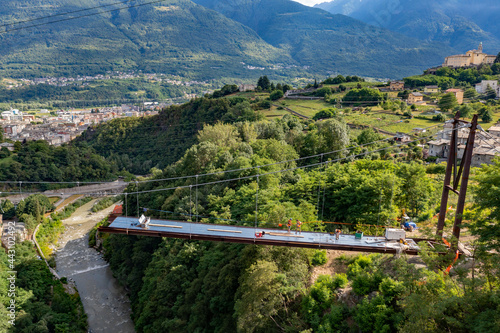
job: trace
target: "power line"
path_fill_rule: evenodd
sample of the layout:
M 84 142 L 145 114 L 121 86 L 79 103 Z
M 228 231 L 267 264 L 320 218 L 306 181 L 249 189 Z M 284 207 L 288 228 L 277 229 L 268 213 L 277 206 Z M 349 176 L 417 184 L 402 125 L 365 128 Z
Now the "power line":
M 142 183 L 156 182 L 177 180 L 186 179 L 197 177 L 218 175 L 233 172 L 238 172 L 250 170 L 258 168 L 263 168 L 271 166 L 294 162 L 329 155 L 336 153 L 342 152 L 353 149 L 375 144 L 393 139 L 393 136 L 388 138 L 382 139 L 371 142 L 365 144 L 348 147 L 324 153 L 321 153 L 304 157 L 276 162 L 267 164 L 261 165 L 245 168 L 226 170 L 196 175 L 191 175 L 160 179 L 153 179 L 141 181 L 137 182 Z M 76 182 L 37 182 L 23 181 L 24 183 L 35 184 L 75 184 Z M 81 184 L 96 184 L 107 183 L 109 182 L 78 182 Z M 431 125 L 423 129 L 428 129 L 433 127 L 442 126 L 442 124 L 437 124 L 435 125 Z M 17 183 L 20 181 L 0 181 L 0 183 Z M 427 138 L 425 137 L 414 140 L 417 141 Z M 391 146 L 386 148 L 391 148 L 395 146 Z M 428 136 L 428 137 L 432 137 L 434 135 Z M 353 157 L 351 155 L 347 157 Z
M 133 5 L 131 6 L 127 6 L 120 8 L 112 9 L 104 11 L 77 16 L 48 22 L 30 25 L 28 26 L 9 29 L 3 30 L 5 31 L 0 32 L 0 34 L 4 34 L 9 32 L 22 30 L 41 26 L 56 23 L 72 20 L 87 17 L 103 14 L 115 11 L 119 11 L 124 9 L 133 8 L 139 7 L 147 5 L 164 2 L 167 0 L 159 0 L 155 1 L 152 1 L 140 4 Z
M 375 150 L 353 155 L 322 162 L 280 170 L 267 172 L 254 175 L 243 176 L 236 178 L 220 180 L 204 183 L 198 183 L 195 185 L 197 189 L 198 186 L 213 185 L 229 182 L 255 178 L 257 177 L 292 171 L 334 163 L 349 159 L 365 156 L 373 153 L 407 145 L 420 141 L 422 139 L 427 139 L 434 136 L 434 134 L 429 136 L 402 143 L 394 146 L 386 147 Z M 135 194 L 152 193 L 173 190 L 188 188 L 194 186 L 192 185 L 184 185 L 166 188 L 142 191 L 113 193 L 114 195 L 123 194 Z M 104 192 L 104 190 L 97 193 L 63 193 L 66 195 L 80 194 L 93 195 L 100 195 Z M 465 125 L 454 129 L 446 130 L 443 132 L 450 132 L 468 127 L 469 126 Z M 194 176 L 178 177 L 174 179 L 179 179 L 191 177 L 197 177 L 201 175 Z M 40 194 L 40 192 L 26 192 L 23 194 Z
M 126 0 L 128 1 L 114 3 L 92 7 L 67 12 L 61 13 L 30 19 L 13 22 L 0 25 L 0 27 L 6 27 L 4 26 L 14 25 L 18 24 L 31 22 L 50 18 L 55 17 L 86 11 L 94 9 L 97 9 L 110 6 L 115 5 L 125 4 L 129 2 L 136 1 L 134 0 Z

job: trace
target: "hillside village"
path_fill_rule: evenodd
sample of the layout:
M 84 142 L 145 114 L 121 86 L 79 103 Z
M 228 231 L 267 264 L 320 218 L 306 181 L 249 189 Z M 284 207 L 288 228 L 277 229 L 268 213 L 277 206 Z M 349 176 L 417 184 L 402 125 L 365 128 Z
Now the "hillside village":
M 113 119 L 131 117 L 140 117 L 158 114 L 159 110 L 167 105 L 153 102 L 145 102 L 142 107 L 131 105 L 122 105 L 118 107 L 107 107 L 98 109 L 84 110 L 74 110 L 50 112 L 47 110 L 42 110 L 37 114 L 24 113 L 16 109 L 5 111 L 1 113 L 0 126 L 3 128 L 4 136 L 12 141 L 35 140 L 44 140 L 53 145 L 60 145 L 70 141 L 78 136 L 91 125 L 109 121 Z

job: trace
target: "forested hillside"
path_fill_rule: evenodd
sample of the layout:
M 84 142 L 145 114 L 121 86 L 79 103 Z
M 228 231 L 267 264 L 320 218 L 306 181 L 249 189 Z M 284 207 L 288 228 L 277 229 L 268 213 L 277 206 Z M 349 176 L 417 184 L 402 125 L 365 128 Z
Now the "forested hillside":
M 80 136 L 77 141 L 86 143 L 93 147 L 98 153 L 117 165 L 120 170 L 124 169 L 133 173 L 140 174 L 148 173 L 152 167 L 163 168 L 179 159 L 189 147 L 196 142 L 196 133 L 206 124 L 213 124 L 219 121 L 231 122 L 257 119 L 260 115 L 256 113 L 247 99 L 238 97 L 217 99 L 204 97 L 192 100 L 185 104 L 178 106 L 172 106 L 165 109 L 157 116 L 145 118 L 134 118 L 114 120 L 89 129 Z M 253 108 L 259 108 L 258 103 L 254 103 Z
M 0 20 L 6 24 L 0 38 L 2 45 L 0 52 L 0 75 L 14 77 L 31 76 L 38 77 L 50 75 L 63 76 L 87 75 L 114 70 L 129 70 L 164 73 L 200 79 L 241 78 L 258 77 L 264 68 L 266 74 L 284 77 L 315 74 L 323 76 L 330 72 L 341 72 L 376 77 L 399 77 L 417 73 L 426 68 L 440 63 L 451 50 L 445 47 L 422 42 L 369 25 L 342 15 L 333 15 L 321 10 L 307 7 L 290 0 L 254 1 L 197 1 L 201 6 L 187 0 L 171 0 L 150 4 L 145 0 L 132 4 L 107 6 L 89 11 L 84 9 L 109 4 L 103 0 L 88 0 L 77 2 L 66 0 L 52 0 L 41 3 L 31 0 L 14 1 L 7 0 L 0 10 Z M 64 14 L 76 10 L 78 14 Z M 81 15 L 86 17 L 67 20 Z M 53 15 L 57 17 L 44 18 Z
M 472 1 L 458 0 L 433 1 L 429 0 L 420 1 L 404 0 L 393 2 L 389 2 L 382 0 L 336 0 L 315 5 L 315 7 L 323 9 L 335 14 L 343 14 L 360 20 L 366 23 L 401 33 L 409 37 L 440 42 L 442 44 L 450 47 L 460 54 L 477 46 L 482 41 L 486 51 L 496 55 L 500 49 L 500 26 L 496 18 L 500 12 L 497 1 L 493 0 Z
M 252 28 L 269 44 L 288 50 L 293 58 L 302 65 L 310 66 L 312 70 L 320 70 L 359 74 L 366 76 L 398 78 L 413 73 L 418 72 L 418 68 L 429 67 L 442 63 L 442 59 L 452 51 L 443 45 L 425 43 L 412 38 L 405 37 L 375 26 L 371 26 L 343 15 L 333 15 L 321 10 L 304 6 L 296 2 L 288 0 L 243 0 L 239 1 L 221 0 L 193 0 L 197 3 L 220 12 L 226 16 Z
M 17 244 L 14 251 L 14 256 L 8 256 L 4 251 L 0 251 L 0 314 L 3 318 L 0 322 L 0 331 L 5 332 L 67 332 L 82 333 L 87 332 L 86 316 L 78 294 L 67 294 L 60 280 L 55 280 L 44 261 L 38 259 L 33 244 L 27 241 L 21 244 Z M 14 311 L 15 325 L 9 324 L 11 311 L 7 308 L 10 304 L 11 299 L 15 300 Z M 11 275 L 10 271 L 18 272 L 12 285 L 15 285 L 15 292 L 10 290 Z M 14 262 L 14 269 L 8 265 Z M 15 297 L 11 298 L 13 293 Z
M 109 6 L 110 1 L 98 0 L 73 1 L 63 0 L 53 0 L 41 2 L 30 0 L 5 0 L 0 9 L 0 21 L 7 23 L 35 19 L 34 22 L 5 26 L 6 33 L 1 34 L 0 68 L 2 76 L 17 76 L 26 75 L 38 77 L 49 75 L 68 76 L 102 74 L 109 70 L 139 70 L 183 75 L 188 77 L 207 78 L 252 75 L 240 62 L 244 62 L 254 66 L 264 66 L 276 63 L 294 64 L 289 56 L 266 43 L 252 30 L 215 12 L 186 0 L 170 0 L 146 5 L 134 6 L 149 2 L 144 0 L 131 4 Z M 109 5 L 103 9 L 86 11 L 71 15 L 61 15 L 54 18 L 37 20 L 37 18 L 95 7 L 100 5 Z M 66 18 L 103 12 L 104 13 L 72 20 Z M 60 22 L 32 28 L 28 26 L 54 21 Z M 126 8 L 118 11 L 104 12 L 118 8 Z
M 498 258 L 484 251 L 499 246 L 487 233 L 497 232 L 497 226 L 483 224 L 489 208 L 497 215 L 498 198 L 488 194 L 489 178 L 500 170 L 500 160 L 482 171 L 474 179 L 480 184 L 476 192 L 477 210 L 468 211 L 474 232 L 484 236 L 478 240 L 475 275 L 459 272 L 452 278 L 441 272 L 453 261 L 454 253 L 439 258 L 430 249 L 421 255 L 427 268 L 418 268 L 405 260 L 381 255 L 362 256 L 355 258 L 339 257 L 336 267 L 344 267 L 332 276 L 321 276 L 311 285 L 310 275 L 314 265 L 325 264 L 326 257 L 320 251 L 258 246 L 250 246 L 124 236 L 110 236 L 105 243 L 106 255 L 119 279 L 130 289 L 136 328 L 139 332 L 154 332 L 164 329 L 170 332 L 200 331 L 217 332 L 237 331 L 244 332 L 322 332 L 359 330 L 369 332 L 415 331 L 492 332 L 500 321 L 498 314 Z M 267 122 L 205 125 L 198 135 L 198 143 L 191 147 L 178 162 L 154 174 L 150 183 L 128 186 L 131 192 L 153 190 L 157 192 L 128 196 L 127 207 L 148 207 L 147 215 L 186 220 L 193 213 L 201 220 L 225 224 L 254 225 L 257 199 L 258 208 L 257 219 L 259 226 L 276 228 L 290 218 L 306 221 L 321 220 L 354 223 L 342 226 L 344 232 L 359 229 L 370 235 L 381 229 L 359 225 L 397 225 L 395 218 L 402 207 L 418 220 L 429 220 L 435 212 L 439 201 L 440 177 L 429 177 L 437 168 L 416 163 L 410 153 L 398 161 L 392 161 L 392 154 L 367 154 L 368 158 L 346 163 L 336 163 L 291 171 L 297 164 L 293 160 L 304 154 L 302 142 L 316 143 L 306 146 L 318 148 L 307 155 L 345 148 L 357 140 L 350 141 L 341 118 L 310 124 L 306 133 L 299 120 L 288 118 Z M 316 223 L 305 223 L 302 230 L 333 230 L 334 225 L 320 226 Z M 160 189 L 231 179 L 235 180 L 208 185 L 194 188 Z M 159 179 L 200 174 L 200 177 L 163 181 Z M 318 158 L 299 162 L 305 166 Z M 260 178 L 240 179 L 260 173 Z M 339 152 L 324 159 L 347 154 Z M 390 150 L 397 155 L 398 147 Z
M 34 185 L 25 182 L 66 182 L 89 181 L 103 181 L 116 179 L 118 170 L 115 164 L 109 162 L 94 150 L 85 145 L 73 145 L 73 144 L 57 147 L 49 145 L 46 141 L 28 141 L 24 143 L 16 142 L 14 152 L 11 152 L 5 148 L 0 151 L 0 181 L 8 181 L 7 188 L 20 186 L 18 181 L 25 181 L 24 188 L 29 188 Z M 61 187 L 64 185 L 58 184 L 38 184 L 37 187 L 44 190 Z

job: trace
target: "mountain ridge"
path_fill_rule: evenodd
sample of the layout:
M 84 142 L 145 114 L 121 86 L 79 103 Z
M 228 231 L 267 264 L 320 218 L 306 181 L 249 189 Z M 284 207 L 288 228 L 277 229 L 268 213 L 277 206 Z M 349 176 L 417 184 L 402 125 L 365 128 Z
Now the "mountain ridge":
M 393 31 L 422 40 L 436 41 L 454 49 L 456 53 L 462 53 L 476 46 L 482 41 L 486 52 L 496 53 L 500 48 L 500 23 L 493 19 L 500 11 L 500 5 L 491 0 L 484 0 L 480 3 L 461 0 L 446 0 L 438 2 L 427 0 L 418 1 L 400 0 L 388 3 L 382 0 L 365 1 L 361 0 L 337 0 L 318 4 L 314 6 L 336 14 L 340 13 L 360 20 L 366 23 L 386 28 Z
M 380 77 L 401 77 L 411 72 L 415 73 L 434 65 L 441 64 L 443 59 L 453 50 L 423 42 L 394 33 L 382 28 L 374 27 L 344 15 L 333 15 L 317 8 L 311 8 L 289 0 L 242 0 L 238 1 L 222 0 L 193 0 L 197 3 L 219 12 L 226 16 L 252 28 L 267 42 L 272 45 L 290 50 L 291 56 L 300 64 L 306 66 L 314 61 L 319 68 L 327 68 L 334 72 L 342 72 L 342 68 L 351 68 L 350 74 Z
M 338 73 L 383 78 L 397 78 L 420 73 L 424 69 L 442 63 L 444 57 L 453 53 L 450 49 L 408 38 L 381 28 L 374 27 L 343 15 L 334 15 L 320 9 L 307 7 L 289 0 L 241 0 L 236 2 L 224 0 L 167 0 L 157 4 L 138 7 L 26 29 L 0 35 L 0 76 L 68 76 L 94 74 L 117 70 L 140 70 L 146 72 L 160 72 L 199 79 L 228 78 L 255 78 L 263 74 L 285 77 L 308 76 L 326 76 Z M 38 17 L 105 4 L 105 0 L 47 0 L 43 5 L 33 0 L 7 0 L 0 12 L 0 19 L 4 22 L 17 21 L 27 17 Z

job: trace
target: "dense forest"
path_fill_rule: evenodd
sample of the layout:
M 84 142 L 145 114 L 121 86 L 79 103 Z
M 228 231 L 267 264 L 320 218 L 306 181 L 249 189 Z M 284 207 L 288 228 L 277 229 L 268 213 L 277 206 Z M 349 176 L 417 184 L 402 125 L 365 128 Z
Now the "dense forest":
M 105 243 L 106 255 L 119 280 L 130 289 L 136 327 L 139 332 L 155 332 L 163 328 L 171 332 L 197 331 L 220 332 L 232 331 L 251 332 L 322 332 L 359 330 L 369 332 L 430 332 L 448 330 L 460 332 L 489 332 L 496 327 L 494 321 L 484 322 L 478 314 L 498 308 L 496 278 L 500 263 L 485 250 L 494 243 L 483 237 L 477 244 L 475 275 L 471 279 L 463 265 L 452 279 L 441 272 L 453 260 L 453 255 L 439 257 L 429 250 L 423 252 L 424 268 L 409 264 L 405 258 L 395 259 L 391 256 L 376 255 L 338 258 L 339 275 L 321 276 L 311 285 L 310 275 L 315 265 L 326 263 L 321 252 L 286 248 L 234 245 L 122 236 L 110 236 Z M 147 207 L 149 215 L 165 218 L 192 219 L 227 224 L 254 225 L 256 198 L 258 205 L 258 226 L 276 228 L 290 217 L 304 221 L 320 220 L 354 223 L 342 229 L 346 233 L 359 229 L 371 234 L 381 230 L 374 225 L 397 225 L 396 217 L 402 208 L 419 220 L 429 220 L 436 213 L 442 168 L 421 165 L 412 149 L 407 150 L 404 160 L 395 161 L 393 154 L 398 147 L 388 147 L 393 153 L 373 152 L 355 147 L 349 149 L 366 153 L 365 158 L 347 163 L 334 163 L 333 159 L 350 154 L 348 147 L 365 139 L 367 131 L 352 139 L 340 118 L 308 124 L 306 132 L 301 121 L 291 117 L 273 121 L 206 125 L 197 135 L 197 141 L 179 161 L 153 174 L 152 182 L 129 186 L 130 192 L 154 190 L 159 192 L 128 196 L 126 207 Z M 331 164 L 292 170 L 321 160 L 321 155 L 305 161 L 296 158 L 336 150 L 335 154 L 323 156 L 323 161 L 332 159 Z M 479 172 L 476 179 L 480 183 L 499 170 L 500 160 L 496 165 Z M 304 230 L 331 230 L 335 225 L 323 226 L 317 223 L 305 223 Z M 484 208 L 495 207 L 499 198 L 484 197 Z M 478 216 L 472 229 L 477 233 L 487 233 Z M 197 178 L 166 181 L 160 179 L 199 174 Z M 483 191 L 477 189 L 477 203 L 481 202 Z M 205 186 L 195 186 L 200 183 L 219 182 Z M 483 281 L 490 281 L 490 287 L 483 288 Z M 129 214 L 134 214 L 136 209 L 128 209 Z M 421 304 L 431 305 L 422 309 Z
M 259 101 L 250 101 L 245 98 L 236 97 L 220 98 L 203 97 L 194 99 L 183 105 L 173 105 L 161 111 L 159 115 L 147 118 L 133 118 L 122 120 L 115 120 L 90 128 L 75 141 L 87 143 L 100 154 L 117 165 L 120 170 L 124 169 L 135 174 L 146 174 L 152 167 L 163 168 L 179 159 L 189 147 L 196 142 L 196 133 L 206 124 L 213 124 L 218 121 L 231 122 L 248 120 L 252 121 L 262 116 L 254 111 L 262 108 Z
M 2 169 L 5 177 L 30 177 L 34 180 L 64 180 L 105 179 L 131 171 L 148 175 L 129 185 L 123 198 L 125 213 L 135 216 L 137 206 L 149 216 L 172 219 L 278 228 L 290 218 L 303 220 L 303 231 L 329 231 L 341 227 L 343 233 L 362 231 L 367 234 L 382 234 L 384 226 L 398 226 L 402 208 L 418 222 L 430 222 L 437 211 L 444 170 L 443 165 L 425 165 L 418 138 L 404 146 L 383 138 L 371 128 L 352 133 L 339 111 L 326 120 L 300 120 L 289 115 L 271 121 L 262 119 L 260 109 L 268 107 L 268 101 L 252 100 L 237 96 L 217 98 L 234 92 L 234 87 L 228 86 L 211 95 L 195 99 L 181 106 L 172 106 L 154 117 L 113 121 L 89 130 L 78 140 L 67 146 L 52 147 L 43 142 L 16 143 L 15 154 L 2 159 L 11 167 Z M 129 290 L 135 326 L 138 332 L 428 332 L 495 332 L 500 325 L 500 261 L 495 254 L 500 250 L 500 158 L 492 165 L 472 170 L 473 191 L 465 214 L 469 235 L 473 236 L 473 258 L 459 258 L 448 276 L 445 270 L 453 261 L 455 254 L 437 255 L 438 251 L 448 251 L 443 245 L 430 248 L 423 244 L 420 259 L 382 255 L 327 255 L 326 251 L 177 240 L 118 235 L 104 236 L 104 253 L 116 277 Z M 18 318 L 23 322 L 13 331 L 76 332 L 85 330 L 85 320 L 78 297 L 59 293 L 64 286 L 47 275 L 45 264 L 27 254 L 31 258 L 26 267 L 22 261 L 16 269 L 32 278 L 29 283 L 22 279 L 19 285 L 27 294 L 19 293 L 23 311 Z M 48 199 L 40 195 L 29 197 L 16 207 L 5 201 L 2 209 L 26 224 L 30 233 L 39 222 L 38 238 L 44 251 L 50 252 L 50 247 L 64 228 L 60 219 L 69 216 L 86 198 L 49 219 L 42 216 L 53 207 Z M 329 262 L 335 274 L 321 275 L 318 267 Z M 4 311 L 7 298 L 3 296 L 0 312 Z M 452 220 L 446 220 L 446 230 L 451 228 Z M 346 224 L 323 224 L 322 220 Z
M 467 215 L 471 232 L 477 237 L 472 263 L 461 258 L 449 277 L 443 271 L 453 261 L 454 253 L 441 257 L 423 244 L 422 261 L 418 266 L 408 262 L 406 256 L 398 259 L 386 255 L 340 256 L 336 260 L 337 274 L 310 279 L 315 266 L 326 262 L 324 251 L 119 236 L 109 236 L 105 242 L 106 256 L 117 277 L 130 290 L 134 320 L 138 332 L 156 332 L 163 329 L 171 332 L 496 332 L 499 323 L 499 258 L 489 251 L 498 249 L 498 240 L 490 235 L 499 233 L 498 224 L 488 223 L 492 218 L 498 221 L 500 160 L 475 174 L 474 206 L 470 206 Z M 306 166 L 304 161 L 292 161 L 302 155 L 292 124 L 300 124 L 297 120 L 285 118 L 274 122 L 206 125 L 198 134 L 198 142 L 189 149 L 179 161 L 152 176 L 158 181 L 129 186 L 129 191 L 160 190 L 154 194 L 130 195 L 125 206 L 148 208 L 148 214 L 165 218 L 189 219 L 191 213 L 206 221 L 226 224 L 253 225 L 257 190 L 258 226 L 277 227 L 289 218 L 354 223 L 343 227 L 344 233 L 359 229 L 371 234 L 377 233 L 375 225 L 397 225 L 396 216 L 402 208 L 419 220 L 429 220 L 436 212 L 442 170 L 434 166 L 427 167 L 407 156 L 406 160 L 394 161 L 391 153 L 383 157 L 367 151 L 365 159 L 293 170 L 296 166 Z M 296 136 L 305 136 L 317 144 L 309 145 L 329 150 L 338 149 L 337 157 L 348 154 L 341 151 L 351 144 L 342 120 L 332 119 L 305 133 L 301 129 L 295 132 Z M 182 179 L 177 181 L 161 181 L 172 176 L 199 175 L 199 183 L 228 180 L 217 184 L 196 187 L 195 178 Z M 331 230 L 317 223 L 305 223 L 304 230 Z M 195 185 L 197 202 L 188 185 Z M 161 191 L 162 188 L 177 187 L 177 189 Z M 261 176 L 243 179 L 241 178 L 258 174 Z M 359 223 L 373 225 L 373 227 L 361 226 Z M 219 171 L 237 170 L 226 174 Z
M 15 246 L 15 266 L 13 270 L 17 272 L 15 281 L 16 307 L 15 326 L 9 325 L 10 313 L 7 307 L 11 298 L 8 294 L 10 280 L 6 279 L 10 276 L 9 267 L 11 258 L 4 251 L 0 251 L 0 314 L 3 318 L 0 322 L 0 331 L 16 333 L 27 332 L 87 332 L 86 317 L 78 293 L 68 294 L 60 280 L 55 279 L 43 260 L 39 259 L 32 243 L 28 241 Z
M 146 101 L 163 101 L 169 99 L 182 97 L 186 94 L 200 94 L 202 91 L 211 89 L 212 84 L 202 85 L 192 85 L 186 86 L 176 85 L 165 82 L 151 82 L 145 78 L 136 78 L 138 79 L 120 80 L 111 80 L 93 81 L 83 84 L 68 84 L 64 86 L 58 86 L 46 84 L 26 85 L 16 88 L 8 88 L 0 83 L 0 103 L 6 103 L 13 104 L 21 102 L 42 105 L 46 108 L 67 108 L 71 107 L 108 106 L 119 105 L 123 103 L 140 103 Z
M 2 150 L 0 153 L 3 159 L 0 159 L 2 166 L 0 169 L 0 181 L 8 182 L 5 186 L 8 188 L 16 187 L 19 192 L 19 185 L 18 181 L 43 182 L 72 182 L 83 181 L 99 181 L 112 180 L 116 179 L 118 170 L 115 164 L 111 163 L 101 156 L 97 154 L 95 150 L 84 144 L 71 144 L 58 147 L 49 145 L 46 141 L 28 141 L 24 142 L 16 142 L 13 154 L 7 150 Z M 61 187 L 61 184 L 38 184 L 36 187 L 43 190 Z M 30 188 L 33 185 L 24 183 L 24 189 Z

